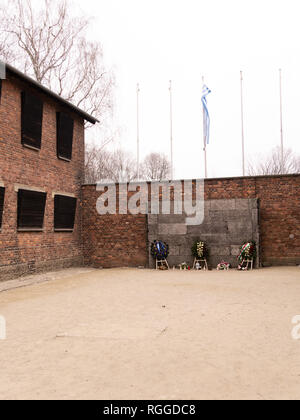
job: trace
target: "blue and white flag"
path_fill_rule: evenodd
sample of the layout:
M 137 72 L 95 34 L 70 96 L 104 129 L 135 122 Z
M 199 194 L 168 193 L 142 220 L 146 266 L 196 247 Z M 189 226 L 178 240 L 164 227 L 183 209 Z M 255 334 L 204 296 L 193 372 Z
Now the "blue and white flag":
M 204 146 L 206 146 L 206 144 L 209 144 L 210 126 L 210 118 L 207 106 L 207 98 L 206 100 L 207 95 L 211 93 L 211 90 L 205 85 L 203 85 L 203 89 L 202 96 L 201 100 L 203 105 L 203 110 L 204 116 L 203 120 L 204 138 Z

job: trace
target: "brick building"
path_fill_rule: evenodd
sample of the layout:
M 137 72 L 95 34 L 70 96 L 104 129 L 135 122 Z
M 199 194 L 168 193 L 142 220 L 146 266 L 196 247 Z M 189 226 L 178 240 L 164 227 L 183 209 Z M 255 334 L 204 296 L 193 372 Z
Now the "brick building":
M 31 272 L 82 264 L 83 260 L 81 237 L 81 209 L 80 202 L 81 190 L 84 174 L 84 120 L 94 124 L 98 121 L 12 67 L 6 65 L 6 79 L 1 80 L 0 99 L 0 278 L 5 279 Z
M 249 234 L 259 243 L 259 262 L 263 265 L 283 265 L 300 264 L 300 175 L 272 176 L 214 179 L 205 180 L 204 189 L 208 216 L 201 227 L 186 230 L 184 226 L 178 227 L 180 220 L 169 218 L 156 222 L 154 218 L 140 214 L 99 215 L 95 209 L 99 193 L 94 185 L 84 185 L 84 120 L 94 124 L 98 121 L 10 66 L 6 66 L 6 79 L 0 81 L 0 281 L 29 273 L 86 264 L 97 267 L 152 266 L 149 257 L 149 244 L 155 236 L 165 235 L 172 250 L 174 262 L 179 258 L 187 259 L 192 239 L 203 234 L 211 241 L 214 255 L 213 264 L 220 258 L 236 261 L 237 246 L 242 239 L 250 239 Z

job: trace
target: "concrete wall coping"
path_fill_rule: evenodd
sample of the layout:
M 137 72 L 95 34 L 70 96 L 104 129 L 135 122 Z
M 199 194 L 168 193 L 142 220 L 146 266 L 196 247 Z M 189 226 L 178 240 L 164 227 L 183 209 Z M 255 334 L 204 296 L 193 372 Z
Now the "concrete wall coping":
M 75 194 L 71 193 L 61 192 L 53 192 L 52 194 L 52 198 L 53 198 L 57 195 L 69 197 L 74 198 L 76 198 Z
M 25 190 L 39 192 L 46 193 L 46 190 L 40 187 L 28 186 L 30 185 L 15 184 L 14 187 L 15 192 L 18 192 L 20 190 Z
M 208 178 L 204 179 L 204 181 L 216 181 L 235 180 L 249 180 L 254 179 L 252 180 L 267 178 L 265 179 L 278 178 L 287 178 L 300 177 L 300 174 L 295 173 L 295 174 L 273 175 L 269 175 L 247 176 L 238 176 L 214 178 Z M 178 180 L 174 180 L 173 182 L 195 181 L 197 179 L 180 179 Z M 97 186 L 97 184 L 93 183 L 84 183 L 81 187 Z M 117 185 L 122 184 L 129 184 L 126 182 L 119 182 L 121 183 L 116 183 Z M 145 183 L 145 182 L 150 184 L 150 181 L 140 181 L 140 183 Z M 165 181 L 170 182 L 170 179 Z M 201 179 L 203 180 L 203 178 L 199 178 Z

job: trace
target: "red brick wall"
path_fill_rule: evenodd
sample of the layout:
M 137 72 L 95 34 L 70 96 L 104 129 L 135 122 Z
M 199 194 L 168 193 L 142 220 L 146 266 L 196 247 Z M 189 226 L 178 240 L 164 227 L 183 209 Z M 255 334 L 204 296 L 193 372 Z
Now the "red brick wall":
M 287 176 L 211 179 L 205 181 L 205 199 L 260 198 L 260 229 L 261 261 L 263 265 L 277 265 L 300 264 L 300 175 Z M 100 194 L 96 191 L 95 186 L 83 186 L 83 242 L 85 254 L 85 262 L 92 265 L 106 267 L 147 265 L 147 253 L 148 249 L 147 238 L 147 216 L 117 215 L 98 216 L 96 209 L 96 201 Z
M 243 178 L 238 178 L 207 180 L 205 186 L 206 198 L 211 199 L 234 198 L 259 198 L 260 202 L 260 234 L 261 260 L 264 265 L 273 265 L 300 264 L 300 175 L 294 175 L 292 176 L 274 176 Z M 290 235 L 294 235 L 293 239 Z
M 3 220 L 0 235 L 0 276 L 8 278 L 10 271 L 14 275 L 24 274 L 35 267 L 37 270 L 69 265 L 82 262 L 81 229 L 81 215 L 79 203 L 77 209 L 75 228 L 73 233 L 55 233 L 53 225 L 54 205 L 53 192 L 61 192 L 73 194 L 80 200 L 81 186 L 83 181 L 84 159 L 84 129 L 83 120 L 75 114 L 70 113 L 74 119 L 73 157 L 71 162 L 59 160 L 56 153 L 56 111 L 66 111 L 58 102 L 30 88 L 22 82 L 12 76 L 2 82 L 2 95 L 0 107 L 0 182 L 4 183 L 5 189 L 5 198 Z M 41 188 L 47 192 L 47 199 L 44 226 L 44 231 L 40 233 L 17 233 L 17 193 L 15 189 L 15 184 Z M 42 137 L 42 143 L 41 150 L 37 152 L 22 146 L 21 141 L 21 91 L 24 89 L 31 91 L 35 94 L 41 96 L 44 102 Z
M 82 196 L 83 214 L 82 224 L 83 230 L 83 244 L 85 264 L 106 268 L 119 267 L 144 267 L 148 265 L 147 226 L 147 216 L 143 215 L 104 215 L 100 216 L 97 212 L 96 203 L 100 193 L 96 191 L 95 186 L 82 186 Z

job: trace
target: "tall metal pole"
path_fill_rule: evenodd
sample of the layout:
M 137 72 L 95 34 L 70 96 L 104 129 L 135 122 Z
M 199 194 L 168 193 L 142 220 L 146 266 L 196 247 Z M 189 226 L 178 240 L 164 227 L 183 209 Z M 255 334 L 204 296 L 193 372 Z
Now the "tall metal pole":
M 140 87 L 138 83 L 137 86 L 137 178 L 139 181 L 140 177 L 140 132 L 139 115 L 139 101 Z
M 241 91 L 241 121 L 242 139 L 242 160 L 243 176 L 245 176 L 245 150 L 244 131 L 244 112 L 243 93 L 243 73 L 244 72 L 240 71 L 240 75 Z
M 283 70 L 279 69 L 279 78 L 280 96 L 280 125 L 281 143 L 281 173 L 285 172 L 284 171 L 284 153 L 283 134 L 283 124 L 282 99 L 282 71 Z
M 205 178 L 209 177 L 208 176 L 207 159 L 207 141 L 205 133 L 205 114 L 204 109 L 202 106 L 203 110 L 203 134 L 204 150 L 203 148 L 204 153 L 204 157 L 205 173 Z M 202 84 L 204 88 L 204 76 L 202 76 Z
M 174 177 L 174 171 L 173 152 L 173 107 L 172 88 L 172 82 L 171 79 L 169 83 L 170 99 L 170 144 L 171 162 L 171 178 L 173 181 Z

